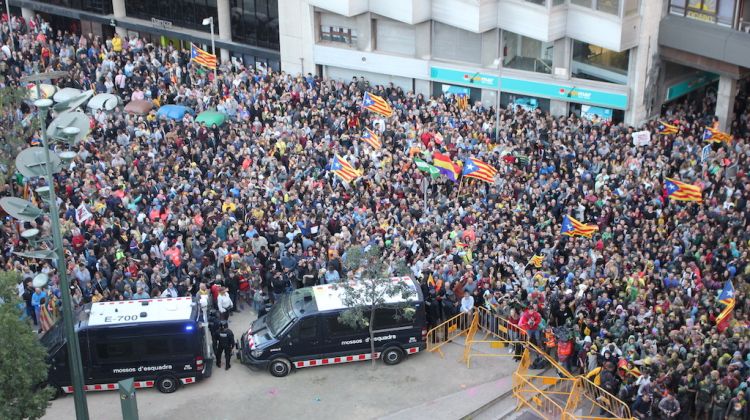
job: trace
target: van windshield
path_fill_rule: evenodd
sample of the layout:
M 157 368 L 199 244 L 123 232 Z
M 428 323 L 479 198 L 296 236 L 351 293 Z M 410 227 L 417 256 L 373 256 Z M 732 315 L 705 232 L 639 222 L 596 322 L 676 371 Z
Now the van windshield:
M 266 318 L 266 322 L 270 333 L 275 337 L 292 323 L 293 319 L 293 315 L 289 297 L 288 295 L 283 295 L 279 301 L 271 308 Z
M 52 351 L 58 348 L 64 343 L 64 339 L 62 323 L 62 318 L 40 337 L 40 342 L 48 351 Z

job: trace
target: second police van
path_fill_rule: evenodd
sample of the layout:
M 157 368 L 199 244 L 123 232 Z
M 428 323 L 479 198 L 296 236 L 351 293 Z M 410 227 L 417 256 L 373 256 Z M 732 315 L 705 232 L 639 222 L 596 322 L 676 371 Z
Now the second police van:
M 254 321 L 248 331 L 242 335 L 238 355 L 242 363 L 257 368 L 268 369 L 273 376 L 280 377 L 288 375 L 292 369 L 368 360 L 372 357 L 368 327 L 356 329 L 341 322 L 338 317 L 349 308 L 343 302 L 343 289 L 334 285 L 321 285 L 294 290 L 277 301 L 267 314 Z M 398 364 L 408 355 L 424 350 L 427 331 L 426 318 L 421 290 L 414 280 L 408 277 L 392 278 L 392 281 L 404 282 L 409 291 L 407 300 L 400 295 L 386 297 L 386 304 L 375 311 L 374 324 L 375 358 L 381 359 L 388 365 Z

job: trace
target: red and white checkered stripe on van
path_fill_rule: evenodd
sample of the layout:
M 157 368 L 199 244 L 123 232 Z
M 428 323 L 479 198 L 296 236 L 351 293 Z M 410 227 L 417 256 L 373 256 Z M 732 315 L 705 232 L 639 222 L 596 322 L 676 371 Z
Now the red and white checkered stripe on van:
M 297 361 L 293 363 L 296 368 L 301 368 L 326 365 L 345 363 L 360 361 L 371 360 L 372 358 L 370 353 L 364 354 L 319 359 L 315 359 L 303 361 Z M 419 351 L 419 347 L 414 347 L 406 349 L 406 354 L 413 354 Z M 376 352 L 375 356 L 376 360 L 380 357 L 380 353 Z
M 85 391 L 102 391 L 115 390 L 119 389 L 118 383 L 110 383 L 108 384 L 103 384 L 85 385 Z M 134 381 L 134 388 L 150 388 L 155 386 L 155 381 L 151 380 L 146 381 Z M 188 384 L 197 382 L 195 377 L 189 377 L 187 378 L 181 378 L 180 381 L 184 384 Z M 62 386 L 62 391 L 66 393 L 73 393 L 73 386 Z

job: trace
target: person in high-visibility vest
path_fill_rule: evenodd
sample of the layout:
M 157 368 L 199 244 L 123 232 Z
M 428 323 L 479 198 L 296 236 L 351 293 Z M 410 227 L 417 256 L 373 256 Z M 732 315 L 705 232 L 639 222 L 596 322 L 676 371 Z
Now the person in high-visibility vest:
M 557 345 L 555 336 L 552 328 L 546 328 L 544 332 L 544 337 L 545 345 L 547 352 L 551 357 L 556 358 L 556 349 Z

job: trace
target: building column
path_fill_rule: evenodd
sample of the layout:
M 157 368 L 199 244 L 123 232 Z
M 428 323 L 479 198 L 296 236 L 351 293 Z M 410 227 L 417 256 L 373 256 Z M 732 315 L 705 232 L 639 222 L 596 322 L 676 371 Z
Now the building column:
M 231 33 L 231 17 L 229 0 L 218 0 L 217 3 L 218 25 L 218 39 L 229 42 L 232 40 Z M 230 60 L 230 54 L 228 50 L 224 49 L 220 49 L 220 56 L 221 62 L 226 62 Z
M 416 57 L 423 59 L 431 59 L 431 52 L 430 48 L 431 44 L 431 21 L 427 21 L 420 23 L 416 24 L 415 30 L 416 50 Z
M 27 21 L 32 20 L 33 20 L 35 16 L 35 12 L 33 10 L 26 8 L 21 8 L 22 17 Z
M 357 46 L 360 51 L 373 51 L 375 46 L 375 42 L 373 42 L 373 36 L 372 21 L 370 13 L 363 13 L 355 17 L 357 33 Z
M 553 78 L 569 80 L 571 71 L 572 52 L 571 39 L 566 37 L 554 41 L 553 46 L 553 61 L 552 65 L 553 69 Z
M 281 68 L 285 72 L 290 74 L 309 73 L 316 73 L 316 66 L 313 53 L 313 47 L 317 41 L 318 34 L 316 29 L 320 27 L 319 13 L 315 13 L 313 7 L 303 0 L 284 0 L 279 3 L 279 21 Z M 322 68 L 324 75 L 327 70 Z
M 565 101 L 550 100 L 550 114 L 554 117 L 568 116 L 569 103 Z
M 717 94 L 717 101 L 715 113 L 719 120 L 719 129 L 725 132 L 729 132 L 731 126 L 734 118 L 734 104 L 737 91 L 737 80 L 723 75 L 720 76 Z
M 658 52 L 659 48 L 658 39 L 659 26 L 662 16 L 666 13 L 665 2 L 659 1 L 643 1 L 640 9 L 641 19 L 641 25 L 638 35 L 637 47 L 632 48 L 629 55 L 628 78 L 629 96 L 627 109 L 623 120 L 627 125 L 636 126 L 640 125 L 651 118 L 658 116 L 664 97 L 659 95 L 658 85 L 663 71 L 663 65 Z
M 126 9 L 124 0 L 112 0 L 113 12 L 113 16 L 116 22 L 119 19 L 126 17 Z M 127 29 L 123 27 L 119 26 L 115 26 L 115 30 L 118 35 L 125 40 L 127 39 Z

